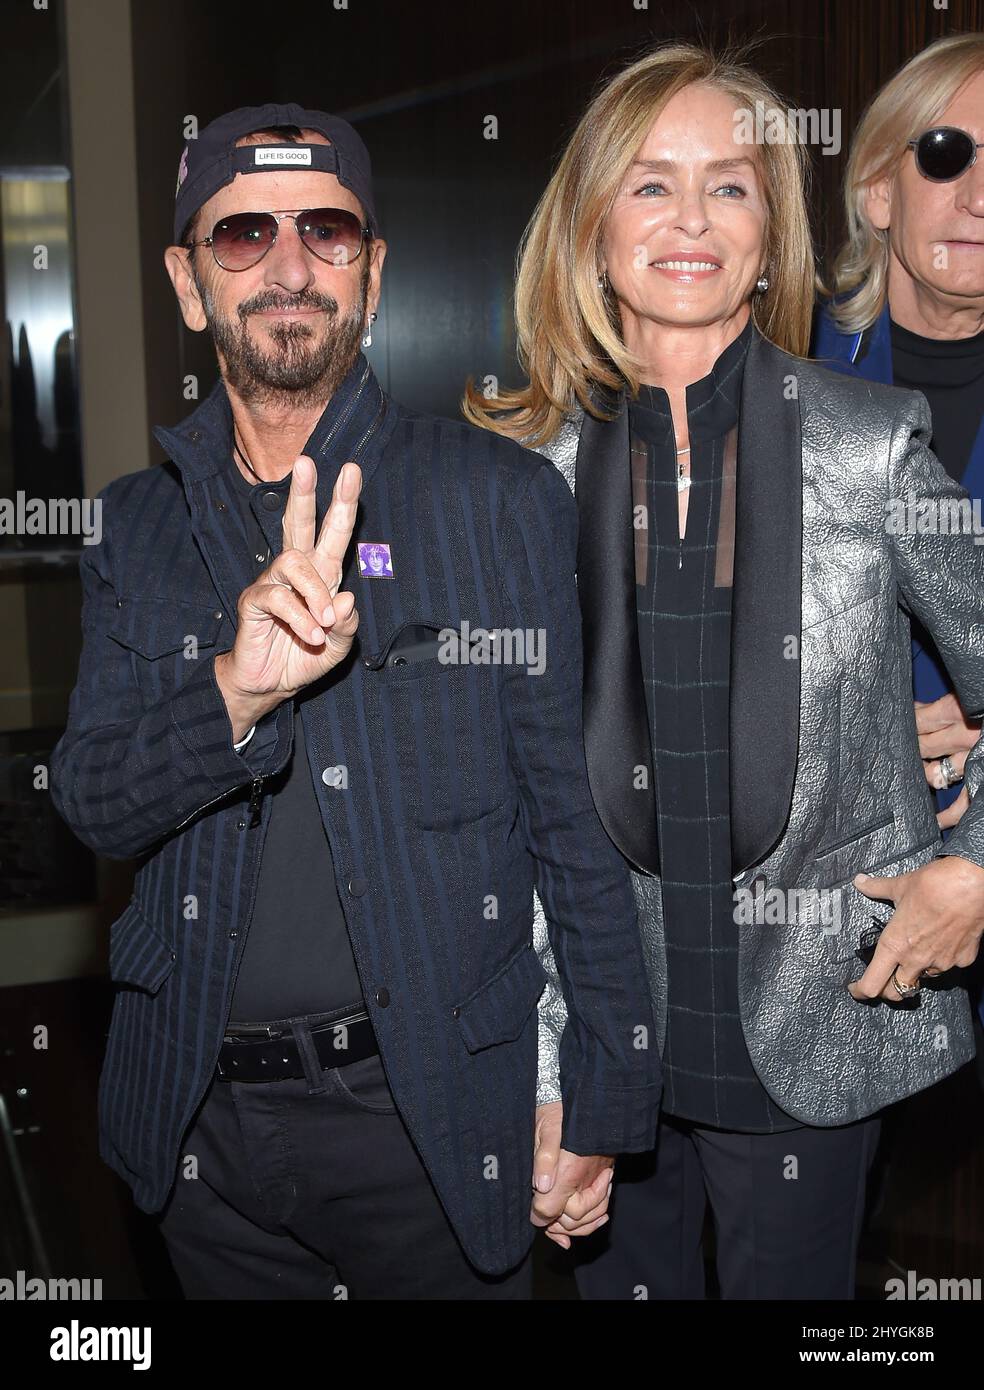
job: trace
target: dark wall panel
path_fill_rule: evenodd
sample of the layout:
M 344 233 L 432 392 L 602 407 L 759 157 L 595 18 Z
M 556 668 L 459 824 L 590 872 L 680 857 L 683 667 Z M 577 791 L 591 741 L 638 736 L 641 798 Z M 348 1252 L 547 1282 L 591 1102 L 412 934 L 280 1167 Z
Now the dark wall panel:
M 453 415 L 466 374 L 516 380 L 511 314 L 511 282 L 517 242 L 563 143 L 597 83 L 654 42 L 675 38 L 757 43 L 754 60 L 795 106 L 840 108 L 845 142 L 866 100 L 905 60 L 942 33 L 984 28 L 984 0 L 952 0 L 944 11 L 925 0 L 710 0 L 635 8 L 631 0 L 504 0 L 482 6 L 458 0 L 351 0 L 344 11 L 325 4 L 200 3 L 195 0 L 136 0 L 133 11 L 150 402 L 154 420 L 175 420 L 189 409 L 179 389 L 186 370 L 213 379 L 211 345 L 180 331 L 160 258 L 168 233 L 183 115 L 192 112 L 204 122 L 225 108 L 271 100 L 296 100 L 346 115 L 358 124 L 374 157 L 379 208 L 390 249 L 371 358 L 387 389 L 417 407 Z M 839 234 L 839 187 L 844 157 L 813 152 L 813 206 L 819 249 L 826 254 Z M 482 138 L 487 115 L 498 117 L 499 139 Z

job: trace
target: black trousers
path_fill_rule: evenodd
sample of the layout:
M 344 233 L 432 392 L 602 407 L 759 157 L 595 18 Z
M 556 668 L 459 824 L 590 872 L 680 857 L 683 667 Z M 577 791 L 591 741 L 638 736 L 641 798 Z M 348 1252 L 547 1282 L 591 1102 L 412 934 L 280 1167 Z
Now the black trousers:
M 838 1128 L 805 1128 L 769 1135 L 728 1132 L 663 1115 L 656 1149 L 648 1154 L 621 1156 L 616 1162 L 610 1222 L 596 1234 L 573 1242 L 579 1291 L 584 1299 L 703 1299 L 706 1294 L 701 1244 L 707 1201 L 711 1206 L 716 1233 L 718 1279 L 723 1299 L 852 1299 L 867 1177 L 876 1149 L 881 1122 L 877 1117 Z
M 528 1299 L 531 1295 L 531 1259 L 501 1278 L 482 1275 L 466 1260 L 396 1107 L 378 1056 L 321 1071 L 312 1047 L 305 1050 L 306 1078 L 244 1084 L 214 1079 L 184 1140 L 174 1190 L 159 1218 L 159 1228 L 187 1299 Z

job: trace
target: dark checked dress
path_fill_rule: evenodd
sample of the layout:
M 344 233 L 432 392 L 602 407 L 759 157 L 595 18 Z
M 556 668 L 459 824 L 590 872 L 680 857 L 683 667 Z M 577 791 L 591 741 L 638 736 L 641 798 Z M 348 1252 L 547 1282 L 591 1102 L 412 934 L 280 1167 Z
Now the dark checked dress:
M 634 502 L 638 632 L 653 748 L 667 960 L 667 1032 L 664 1056 L 664 1111 L 683 1119 L 736 1131 L 767 1132 L 801 1127 L 773 1103 L 752 1068 L 738 1014 L 738 928 L 735 922 L 730 835 L 729 756 L 729 695 L 735 468 L 740 387 L 750 327 L 721 354 L 709 375 L 687 389 L 691 480 L 685 539 L 679 540 L 675 439 L 667 392 L 643 385 L 638 401 L 629 404 Z

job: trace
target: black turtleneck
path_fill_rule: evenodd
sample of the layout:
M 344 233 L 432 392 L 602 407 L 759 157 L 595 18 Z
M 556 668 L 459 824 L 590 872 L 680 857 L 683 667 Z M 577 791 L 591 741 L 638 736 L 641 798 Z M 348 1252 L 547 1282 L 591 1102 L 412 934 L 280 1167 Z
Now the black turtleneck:
M 918 335 L 892 321 L 890 325 L 894 384 L 924 392 L 932 412 L 933 430 L 932 448 L 947 472 L 956 482 L 961 482 L 981 425 L 984 408 L 984 331 L 970 338 L 951 340 L 932 339 Z

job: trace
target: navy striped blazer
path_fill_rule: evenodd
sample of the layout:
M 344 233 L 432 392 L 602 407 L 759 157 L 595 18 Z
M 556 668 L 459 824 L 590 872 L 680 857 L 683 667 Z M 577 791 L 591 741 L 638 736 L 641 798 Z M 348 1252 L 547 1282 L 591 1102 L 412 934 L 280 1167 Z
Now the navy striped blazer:
M 214 1073 L 248 925 L 271 798 L 263 786 L 292 756 L 293 718 L 302 718 L 311 770 L 362 984 L 395 1100 L 467 1256 L 484 1272 L 502 1272 L 523 1256 L 534 1234 L 528 1219 L 537 1060 L 537 1003 L 546 977 L 531 943 L 534 882 L 544 904 L 569 1013 L 560 1053 L 565 1147 L 583 1154 L 647 1150 L 654 1142 L 661 1079 L 633 896 L 624 863 L 602 829 L 589 793 L 581 733 L 581 639 L 575 583 L 576 509 L 565 481 L 547 461 L 489 433 L 407 410 L 386 397 L 361 353 L 304 447 L 316 462 L 318 525 L 343 461 L 358 461 L 364 480 L 355 539 L 390 543 L 394 577 L 363 579 L 351 558 L 342 583 L 356 593 L 360 624 L 352 655 L 341 667 L 261 719 L 241 755 L 233 749 L 231 724 L 214 673 L 214 656 L 234 644 L 238 596 L 256 575 L 230 476 L 231 412 L 222 382 L 178 428 L 155 430 L 171 461 L 119 478 L 102 490 L 102 541 L 82 551 L 83 647 L 66 730 L 53 752 L 54 803 L 79 838 L 101 856 L 138 860 L 132 901 L 111 929 L 110 972 L 117 989 L 99 1089 L 100 1151 L 147 1212 L 162 1209 L 176 1179 L 183 1137 Z M 547 643 L 543 674 L 504 664 L 384 663 L 389 644 L 408 623 L 458 629 L 466 620 L 473 628 L 530 630 Z M 274 554 L 280 553 L 287 478 L 254 496 L 255 512 Z

